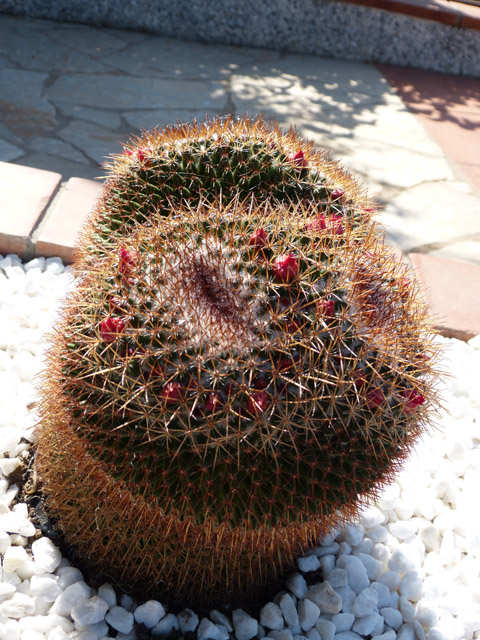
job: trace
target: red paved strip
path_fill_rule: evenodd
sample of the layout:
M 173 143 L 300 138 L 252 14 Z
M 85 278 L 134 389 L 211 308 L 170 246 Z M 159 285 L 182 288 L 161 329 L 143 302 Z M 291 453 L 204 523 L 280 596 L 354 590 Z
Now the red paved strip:
M 15 253 L 23 257 L 33 257 L 27 254 L 32 253 L 31 234 L 39 222 L 61 181 L 61 174 L 8 163 L 0 162 L 0 254 Z
M 480 192 L 480 79 L 444 74 L 418 69 L 377 63 L 377 67 L 411 111 L 415 113 L 427 130 L 443 149 L 446 155 L 461 168 L 467 180 Z
M 436 257 L 426 254 L 412 253 L 408 255 L 431 309 L 435 324 L 442 334 L 448 337 L 453 337 L 463 340 L 468 340 L 476 335 L 480 334 L 480 266 Z

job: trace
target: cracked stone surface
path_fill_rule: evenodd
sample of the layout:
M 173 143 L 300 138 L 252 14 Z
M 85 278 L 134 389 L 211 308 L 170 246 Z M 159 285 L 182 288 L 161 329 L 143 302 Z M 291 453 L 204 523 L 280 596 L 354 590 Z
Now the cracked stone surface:
M 101 165 L 109 154 L 120 152 L 123 144 L 144 129 L 218 115 L 263 115 L 276 118 L 283 129 L 295 125 L 301 136 L 326 150 L 363 181 L 372 199 L 385 206 L 380 218 L 387 227 L 387 237 L 405 251 L 416 250 L 480 265 L 480 195 L 467 184 L 459 167 L 442 149 L 392 89 L 380 71 L 373 65 L 309 55 L 293 55 L 260 48 L 196 43 L 133 32 L 3 16 L 0 23 L 0 160 L 62 173 L 64 181 L 72 177 L 93 179 L 105 174 Z

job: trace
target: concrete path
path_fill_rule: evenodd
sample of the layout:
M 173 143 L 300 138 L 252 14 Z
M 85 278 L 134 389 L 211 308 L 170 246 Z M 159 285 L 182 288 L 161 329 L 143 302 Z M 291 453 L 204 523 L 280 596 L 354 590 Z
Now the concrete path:
M 25 256 L 58 254 L 68 261 L 76 234 L 100 188 L 90 180 L 104 175 L 101 164 L 110 153 L 119 152 L 131 134 L 138 134 L 142 129 L 210 115 L 262 114 L 276 118 L 285 129 L 294 124 L 301 135 L 324 148 L 364 182 L 372 198 L 382 205 L 381 221 L 386 225 L 388 239 L 407 254 L 422 280 L 440 325 L 467 337 L 480 332 L 480 150 L 470 149 L 467 163 L 449 152 L 444 140 L 409 110 L 404 89 L 410 78 L 390 68 L 303 55 L 287 55 L 271 50 L 191 43 L 137 33 L 18 18 L 0 14 L 0 160 L 8 164 L 0 165 L 0 252 L 15 251 Z M 480 126 L 480 81 L 468 79 L 472 86 L 459 131 L 469 127 L 478 134 Z M 466 307 L 470 318 L 450 320 L 451 312 L 436 294 L 444 292 L 447 272 L 454 279 L 447 306 Z M 424 82 L 427 86 L 439 76 L 425 72 Z M 22 187 L 35 183 L 26 202 Z M 459 298 L 456 276 L 462 279 L 463 300 Z M 41 175 L 25 167 L 50 172 Z M 29 210 L 28 221 L 20 211 Z

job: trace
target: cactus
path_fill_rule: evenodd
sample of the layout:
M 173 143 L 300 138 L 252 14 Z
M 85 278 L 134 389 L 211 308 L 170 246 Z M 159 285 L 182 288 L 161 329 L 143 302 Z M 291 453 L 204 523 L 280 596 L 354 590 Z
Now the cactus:
M 49 509 L 69 542 L 96 566 L 143 595 L 162 597 L 171 594 L 197 606 L 254 600 L 265 585 L 292 565 L 295 556 L 313 546 L 332 526 L 349 519 L 391 479 L 428 423 L 427 410 L 435 405 L 436 354 L 425 309 L 403 268 L 384 245 L 380 233 L 367 217 L 364 222 L 326 210 L 321 204 L 244 201 L 243 193 L 231 201 L 204 199 L 168 209 L 162 199 L 157 210 L 150 209 L 148 224 L 134 224 L 130 231 L 112 239 L 103 257 L 90 265 L 67 303 L 49 352 L 44 380 L 36 462 Z
M 268 199 L 285 203 L 318 203 L 327 212 L 362 223 L 371 216 L 372 211 L 357 183 L 323 152 L 314 151 L 312 144 L 305 144 L 292 129 L 284 135 L 274 123 L 268 128 L 259 117 L 255 122 L 246 117 L 235 120 L 229 117 L 199 124 L 184 124 L 160 130 L 154 129 L 130 141 L 121 155 L 113 156 L 108 166 L 110 173 L 102 199 L 84 233 L 77 252 L 77 260 L 82 266 L 107 252 L 114 238 L 126 234 L 132 225 L 147 223 L 154 209 L 166 216 L 173 206 L 187 202 L 193 207 L 201 201 L 213 201 L 221 197 L 225 201 L 252 199 L 259 203 Z

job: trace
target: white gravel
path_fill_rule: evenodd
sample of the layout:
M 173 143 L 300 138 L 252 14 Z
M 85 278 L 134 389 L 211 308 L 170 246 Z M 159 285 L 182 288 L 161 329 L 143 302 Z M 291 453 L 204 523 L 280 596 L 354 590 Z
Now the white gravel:
M 59 303 L 73 283 L 73 277 L 58 258 L 40 258 L 23 265 L 16 255 L 0 256 L 0 552 L 2 560 L 0 575 L 0 640 L 97 640 L 108 637 L 128 640 L 136 638 L 134 622 L 144 623 L 154 635 L 165 638 L 172 633 L 196 632 L 198 640 L 247 640 L 266 637 L 276 640 L 416 640 L 468 640 L 480 637 L 480 519 L 479 508 L 480 462 L 480 335 L 467 343 L 439 338 L 447 347 L 446 367 L 453 377 L 446 381 L 443 394 L 445 410 L 433 416 L 439 428 L 424 438 L 398 478 L 383 493 L 379 502 L 366 510 L 360 521 L 334 532 L 304 558 L 298 558 L 298 572 L 287 580 L 283 591 L 261 609 L 258 621 L 237 608 L 231 618 L 216 610 L 201 619 L 189 608 L 175 616 L 156 600 L 138 604 L 106 583 L 96 590 L 85 583 L 81 572 L 70 564 L 47 537 L 32 542 L 34 526 L 29 520 L 25 503 L 12 505 L 19 488 L 8 480 L 33 442 L 35 379 L 42 366 L 46 332 L 51 328 Z M 307 575 L 321 567 L 325 580 L 313 585 Z

